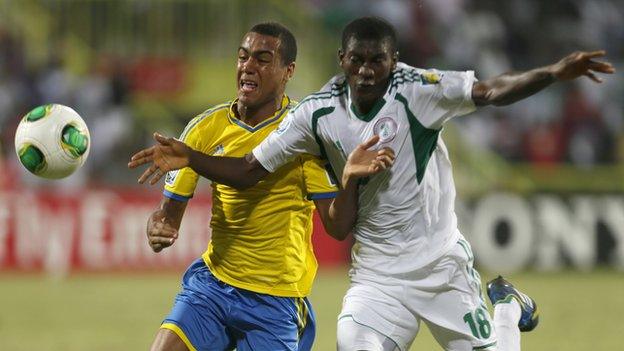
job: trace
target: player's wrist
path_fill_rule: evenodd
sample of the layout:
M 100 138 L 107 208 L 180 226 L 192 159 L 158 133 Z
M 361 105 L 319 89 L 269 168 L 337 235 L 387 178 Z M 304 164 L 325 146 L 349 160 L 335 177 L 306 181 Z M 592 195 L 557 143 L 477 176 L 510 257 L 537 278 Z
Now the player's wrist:
M 186 152 L 183 158 L 183 162 L 187 164 L 183 167 L 189 167 L 193 169 L 200 163 L 199 158 L 200 160 L 200 152 L 197 151 L 187 146 Z
M 558 81 L 565 80 L 563 76 L 563 71 L 561 61 L 556 63 L 545 67 L 544 72 L 544 76 L 545 74 L 547 81 L 548 79 L 550 83 Z
M 351 172 L 347 170 L 345 170 L 342 177 L 341 182 L 343 189 L 345 189 L 351 186 L 357 182 L 357 176 Z

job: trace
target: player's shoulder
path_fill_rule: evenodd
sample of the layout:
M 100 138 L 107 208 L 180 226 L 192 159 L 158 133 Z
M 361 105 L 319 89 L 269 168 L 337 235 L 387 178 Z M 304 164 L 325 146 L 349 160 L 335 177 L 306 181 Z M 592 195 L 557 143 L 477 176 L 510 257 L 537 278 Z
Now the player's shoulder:
M 207 109 L 201 113 L 197 115 L 188 122 L 182 134 L 182 139 L 186 135 L 193 130 L 200 129 L 205 126 L 212 123 L 218 123 L 219 120 L 227 117 L 227 113 L 231 105 L 232 101 L 228 101 L 211 107 Z
M 295 112 L 298 110 L 303 110 L 311 112 L 326 108 L 332 108 L 339 104 L 341 99 L 345 98 L 347 94 L 347 84 L 344 75 L 338 75 L 329 80 L 318 92 L 309 95 L 302 99 L 290 112 Z
M 222 116 L 222 117 L 227 116 L 227 113 L 233 101 L 229 101 L 211 107 L 194 117 L 188 124 L 198 124 L 205 123 L 209 121 L 215 117 Z
M 422 87 L 429 87 L 437 85 L 441 82 L 446 72 L 433 68 L 419 68 L 411 66 L 401 62 L 399 62 L 392 75 L 392 88 L 399 90 L 397 91 Z

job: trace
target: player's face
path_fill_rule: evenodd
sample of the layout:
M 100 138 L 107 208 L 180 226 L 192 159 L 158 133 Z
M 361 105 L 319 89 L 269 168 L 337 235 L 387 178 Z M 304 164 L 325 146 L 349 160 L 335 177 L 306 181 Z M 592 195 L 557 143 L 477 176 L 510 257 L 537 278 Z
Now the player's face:
M 294 63 L 287 65 L 282 64 L 281 56 L 279 51 L 281 42 L 278 38 L 251 32 L 246 34 L 242 41 L 238 51 L 237 72 L 238 94 L 239 103 L 248 107 L 254 108 L 273 101 L 281 97 L 284 92 L 286 82 L 291 78 L 294 71 Z
M 398 58 L 398 54 L 392 50 L 392 46 L 390 40 L 358 40 L 352 37 L 347 43 L 346 47 L 339 51 L 339 56 L 340 64 L 344 72 L 352 94 L 356 100 L 363 101 L 376 100 L 384 95 L 392 71 L 396 66 Z

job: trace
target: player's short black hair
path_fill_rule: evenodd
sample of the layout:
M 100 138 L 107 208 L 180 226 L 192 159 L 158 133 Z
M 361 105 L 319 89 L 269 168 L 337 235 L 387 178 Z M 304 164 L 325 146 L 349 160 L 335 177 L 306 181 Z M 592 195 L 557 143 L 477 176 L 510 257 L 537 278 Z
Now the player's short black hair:
M 297 45 L 295 37 L 289 29 L 279 23 L 273 22 L 266 22 L 254 25 L 249 32 L 253 32 L 278 38 L 280 41 L 280 54 L 282 62 L 285 65 L 295 62 L 297 54 Z
M 352 38 L 359 40 L 371 40 L 380 41 L 387 39 L 390 41 L 392 52 L 396 52 L 398 47 L 397 40 L 397 35 L 393 26 L 383 19 L 378 17 L 361 17 L 352 21 L 346 25 L 342 33 L 342 49 L 345 50 L 349 40 Z

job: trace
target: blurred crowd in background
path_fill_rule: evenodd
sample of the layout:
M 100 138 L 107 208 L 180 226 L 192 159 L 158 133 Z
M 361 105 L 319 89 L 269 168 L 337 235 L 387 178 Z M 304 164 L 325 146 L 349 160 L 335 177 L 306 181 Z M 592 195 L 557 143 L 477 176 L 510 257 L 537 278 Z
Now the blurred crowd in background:
M 100 35 L 86 34 L 72 27 L 72 21 L 82 21 L 71 13 L 75 2 L 61 0 L 16 2 L 0 0 L 0 169 L 0 187 L 36 181 L 17 165 L 13 144 L 14 131 L 22 116 L 37 105 L 54 102 L 71 106 L 82 115 L 89 126 L 92 137 L 91 153 L 83 171 L 68 180 L 73 185 L 114 184 L 133 184 L 137 174 L 126 169 L 126 162 L 132 152 L 151 143 L 150 135 L 156 129 L 173 134 L 178 134 L 189 119 L 211 105 L 233 97 L 235 93 L 234 74 L 235 50 L 245 29 L 258 21 L 277 20 L 292 28 L 299 40 L 300 52 L 298 70 L 291 94 L 300 99 L 322 85 L 338 68 L 335 55 L 341 29 L 351 19 L 364 15 L 383 16 L 398 29 L 401 61 L 418 67 L 459 70 L 473 69 L 481 80 L 512 70 L 523 70 L 551 63 L 575 50 L 608 50 L 605 59 L 613 63 L 618 71 L 599 86 L 586 79 L 567 84 L 559 84 L 528 100 L 503 108 L 484 108 L 471 117 L 454 120 L 455 137 L 480 152 L 491 153 L 505 162 L 542 166 L 572 165 L 583 169 L 619 165 L 624 162 L 624 81 L 620 76 L 624 69 L 624 0 L 421 0 L 356 0 L 242 1 L 236 6 L 271 7 L 273 16 L 254 18 L 252 10 L 228 36 L 214 36 L 217 25 L 206 25 L 208 38 L 198 36 L 194 26 L 184 29 L 185 13 L 200 8 L 211 12 L 211 6 L 229 7 L 228 1 L 132 1 L 85 1 L 87 19 L 118 11 L 139 18 L 160 5 L 174 8 L 171 38 L 187 43 L 185 47 L 136 49 L 134 44 L 112 46 Z M 36 12 L 48 12 L 48 27 L 29 27 L 29 19 L 6 11 Z M 104 18 L 87 26 L 115 37 L 116 31 L 105 26 L 112 19 Z M 196 41 L 217 49 L 208 53 L 191 49 L 193 42 L 182 40 L 193 33 Z M 27 47 L 31 37 L 40 37 L 44 47 L 37 50 Z M 299 24 L 302 17 L 315 26 L 308 30 Z M 158 42 L 162 29 L 150 34 Z M 199 76 L 203 84 L 191 83 L 192 77 Z M 222 68 L 225 61 L 226 73 L 210 73 Z M 130 33 L 146 30 L 130 26 Z M 210 39 L 229 43 L 207 44 Z M 210 95 L 210 91 L 221 91 L 219 96 Z M 81 62 L 75 57 L 88 57 Z M 29 57 L 35 51 L 36 59 Z

